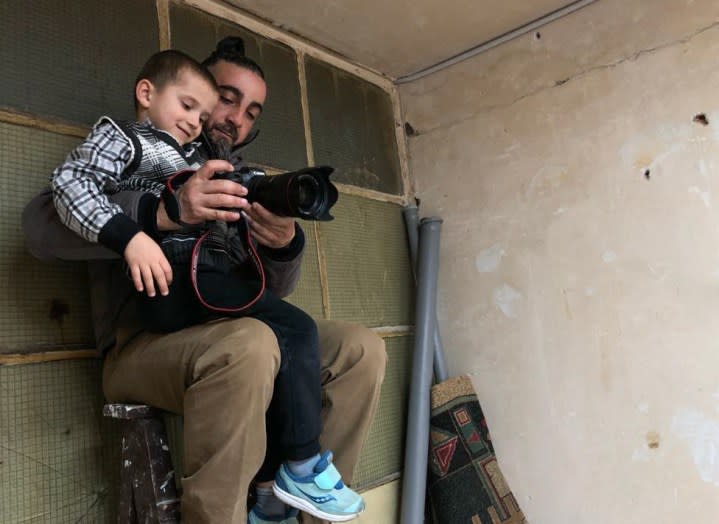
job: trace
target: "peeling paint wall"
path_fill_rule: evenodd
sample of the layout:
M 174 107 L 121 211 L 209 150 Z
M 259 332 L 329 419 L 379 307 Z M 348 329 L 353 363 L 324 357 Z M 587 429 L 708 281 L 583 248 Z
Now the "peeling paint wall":
M 416 133 L 409 138 L 410 165 L 423 215 L 438 214 L 444 218 L 438 312 L 451 374 L 470 373 L 485 411 L 505 475 L 531 524 L 719 522 L 719 293 L 719 6 L 711 0 L 602 0 L 570 16 L 459 65 L 401 88 L 404 116 Z

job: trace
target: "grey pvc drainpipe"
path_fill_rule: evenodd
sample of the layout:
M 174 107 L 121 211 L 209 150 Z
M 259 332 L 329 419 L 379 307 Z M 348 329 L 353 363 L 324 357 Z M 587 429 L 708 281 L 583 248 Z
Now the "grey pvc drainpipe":
M 416 282 L 417 278 L 417 258 L 419 226 L 418 213 L 418 208 L 414 205 L 403 206 L 403 215 L 407 231 L 413 272 Z M 448 373 L 436 315 L 436 310 L 433 314 L 434 320 L 432 338 L 434 351 L 433 364 L 435 382 L 439 383 L 448 379 Z
M 439 242 L 442 220 L 437 217 L 422 219 L 420 226 L 417 277 L 417 307 L 415 321 L 416 326 L 409 404 L 401 506 L 401 524 L 420 524 L 424 521 L 425 493 L 428 459 L 430 411 L 430 390 L 432 383 L 432 334 L 434 322 L 439 261 Z
M 414 81 L 439 71 L 463 61 L 504 43 L 534 30 L 585 7 L 593 3 L 598 0 L 579 0 L 570 3 L 565 6 L 524 25 L 478 45 L 447 59 L 441 61 L 433 65 L 413 73 L 398 78 L 393 82 L 398 85 Z

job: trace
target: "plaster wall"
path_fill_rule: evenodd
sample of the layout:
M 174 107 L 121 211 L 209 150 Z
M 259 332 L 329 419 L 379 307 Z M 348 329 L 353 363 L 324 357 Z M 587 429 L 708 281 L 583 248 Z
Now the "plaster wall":
M 719 522 L 719 126 L 719 6 L 712 0 L 602 0 L 568 17 L 440 73 L 400 88 L 404 117 L 416 131 L 409 139 L 410 168 L 423 215 L 440 215 L 444 219 L 438 313 L 451 374 L 470 373 L 489 422 L 501 467 L 531 524 Z

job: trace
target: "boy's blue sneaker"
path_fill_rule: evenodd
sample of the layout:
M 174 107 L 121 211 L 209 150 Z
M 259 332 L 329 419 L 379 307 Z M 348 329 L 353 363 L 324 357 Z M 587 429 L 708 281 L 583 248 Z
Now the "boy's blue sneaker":
M 299 512 L 295 508 L 291 508 L 284 517 L 268 517 L 255 508 L 253 508 L 248 515 L 248 524 L 298 524 L 297 516 Z
M 282 464 L 276 476 L 273 491 L 278 498 L 287 504 L 301 510 L 318 518 L 334 522 L 344 522 L 355 518 L 364 508 L 364 502 L 359 494 L 345 486 L 338 471 L 331 462 L 332 456 L 331 452 L 325 451 L 315 466 L 313 474 L 305 477 L 297 477 L 289 469 L 286 464 Z

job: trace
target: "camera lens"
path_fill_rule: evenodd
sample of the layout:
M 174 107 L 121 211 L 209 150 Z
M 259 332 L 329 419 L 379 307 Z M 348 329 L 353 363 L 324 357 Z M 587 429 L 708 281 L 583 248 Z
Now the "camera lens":
M 315 200 L 315 194 L 317 189 L 317 185 L 312 177 L 301 176 L 297 183 L 297 203 L 301 209 L 306 209 L 310 207 Z
M 248 191 L 246 198 L 250 202 L 259 202 L 266 208 L 277 215 L 297 217 L 308 220 L 333 220 L 328 210 L 337 202 L 338 192 L 335 186 L 330 182 L 329 177 L 333 169 L 327 166 L 320 166 L 272 176 L 255 176 L 246 181 L 245 186 Z
M 313 177 L 306 175 L 300 175 L 297 180 L 297 201 L 298 207 L 301 211 L 309 213 L 315 205 L 318 199 L 319 185 Z

